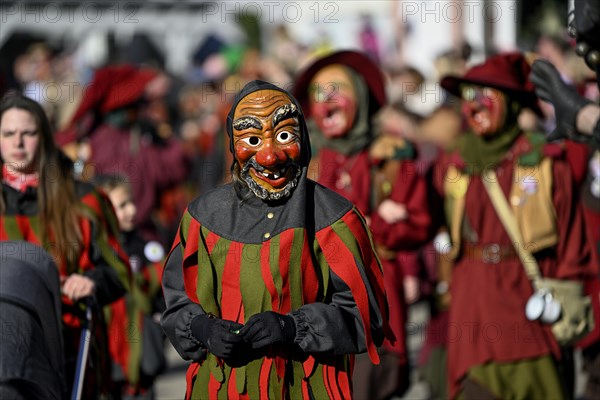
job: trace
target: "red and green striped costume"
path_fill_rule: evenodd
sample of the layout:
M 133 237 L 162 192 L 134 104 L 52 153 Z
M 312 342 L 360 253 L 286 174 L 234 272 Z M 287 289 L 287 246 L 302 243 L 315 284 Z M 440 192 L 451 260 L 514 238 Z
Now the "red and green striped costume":
M 118 365 L 113 365 L 113 378 L 126 381 L 129 391 L 137 391 L 140 387 L 140 381 L 143 362 L 143 357 L 163 357 L 159 354 L 148 354 L 144 353 L 145 328 L 156 311 L 153 300 L 159 295 L 162 299 L 161 281 L 163 267 L 162 263 L 152 263 L 145 258 L 144 251 L 145 242 L 137 232 L 122 233 L 122 245 L 130 256 L 132 267 L 135 262 L 138 266 L 134 270 L 131 288 L 127 295 L 118 300 L 105 309 L 105 316 L 108 322 L 109 338 L 109 349 L 113 362 Z
M 182 219 L 179 232 L 165 266 L 163 286 L 167 308 L 162 321 L 163 329 L 182 357 L 194 360 L 188 371 L 187 398 L 244 398 L 248 399 L 315 398 L 351 399 L 352 353 L 368 352 L 373 362 L 379 362 L 376 347 L 392 335 L 387 324 L 387 306 L 380 263 L 375 254 L 369 232 L 359 211 L 348 200 L 305 178 L 285 204 L 271 205 L 253 196 L 241 201 L 231 184 L 217 188 L 191 203 Z M 281 354 L 256 360 L 241 368 L 231 368 L 206 350 L 190 333 L 191 319 L 202 313 L 212 313 L 218 317 L 243 323 L 252 315 L 269 310 L 290 315 L 296 323 L 296 342 L 302 354 L 287 355 Z
M 79 221 L 83 242 L 77 265 L 67 265 L 66 258 L 62 257 L 58 261 L 61 277 L 74 273 L 81 273 L 94 280 L 97 285 L 97 295 L 99 304 L 108 304 L 123 295 L 129 288 L 129 283 L 131 278 L 127 256 L 119 244 L 117 223 L 112 206 L 106 197 L 91 186 L 80 182 L 75 182 L 76 194 L 80 200 L 81 214 Z M 20 192 L 5 184 L 2 184 L 2 192 L 6 206 L 6 210 L 0 221 L 0 240 L 24 240 L 41 246 L 50 250 L 54 246 L 46 234 L 41 232 L 38 210 L 36 189 L 31 187 L 24 192 Z M 64 303 L 69 301 L 63 298 Z

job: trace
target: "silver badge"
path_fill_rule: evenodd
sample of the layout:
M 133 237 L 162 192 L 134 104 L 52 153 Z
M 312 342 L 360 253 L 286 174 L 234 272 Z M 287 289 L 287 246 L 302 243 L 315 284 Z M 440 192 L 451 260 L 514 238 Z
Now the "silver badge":
M 147 259 L 151 262 L 159 262 L 163 260 L 165 253 L 163 246 L 159 242 L 155 241 L 150 241 L 145 245 L 144 250 L 144 254 Z
M 523 191 L 529 195 L 532 195 L 536 193 L 538 189 L 538 180 L 531 176 L 528 176 L 523 178 L 521 182 L 521 187 Z

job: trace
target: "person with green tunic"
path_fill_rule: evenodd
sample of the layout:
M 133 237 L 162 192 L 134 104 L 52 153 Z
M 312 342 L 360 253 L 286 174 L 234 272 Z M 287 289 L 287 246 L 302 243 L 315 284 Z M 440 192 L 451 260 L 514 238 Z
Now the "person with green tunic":
M 296 100 L 283 89 L 263 81 L 252 81 L 236 96 L 227 119 L 227 130 L 233 155 L 232 182 L 213 189 L 190 203 L 182 218 L 179 231 L 165 265 L 163 284 L 166 307 L 161 323 L 167 336 L 182 357 L 192 362 L 188 370 L 186 398 L 245 398 L 249 399 L 316 398 L 348 399 L 352 397 L 353 354 L 367 352 L 374 363 L 379 362 L 377 350 L 385 338 L 394 339 L 388 324 L 386 298 L 381 267 L 362 214 L 349 201 L 306 177 L 311 154 L 305 119 Z

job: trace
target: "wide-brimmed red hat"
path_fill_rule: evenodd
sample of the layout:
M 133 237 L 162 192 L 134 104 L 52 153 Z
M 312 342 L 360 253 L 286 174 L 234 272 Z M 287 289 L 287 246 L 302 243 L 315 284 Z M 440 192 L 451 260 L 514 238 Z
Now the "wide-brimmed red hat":
M 529 79 L 531 69 L 530 65 L 522 53 L 516 52 L 512 52 L 494 56 L 487 59 L 484 63 L 474 66 L 467 71 L 465 75 L 461 77 L 455 76 L 447 76 L 442 79 L 441 86 L 457 97 L 461 97 L 460 86 L 465 83 L 494 88 L 506 93 L 512 98 L 520 102 L 522 106 L 530 108 L 539 115 L 544 116 L 538 104 L 538 99 L 535 93 L 535 88 L 533 84 Z
M 310 117 L 309 100 L 309 87 L 310 83 L 314 77 L 320 70 L 329 65 L 338 64 L 345 66 L 353 70 L 357 73 L 362 76 L 369 90 L 370 96 L 372 100 L 369 104 L 372 111 L 376 111 L 386 104 L 385 82 L 382 72 L 375 62 L 366 55 L 360 52 L 349 50 L 344 50 L 333 53 L 317 60 L 300 72 L 296 80 L 293 91 L 293 95 L 299 102 L 306 116 Z
M 157 70 L 146 68 L 142 69 L 129 65 L 122 65 L 118 66 L 110 66 L 97 70 L 91 83 L 85 90 L 83 98 L 71 121 L 72 123 L 76 123 L 86 114 L 91 111 L 103 115 L 109 112 L 126 106 L 135 103 L 143 97 L 146 85 L 158 75 Z

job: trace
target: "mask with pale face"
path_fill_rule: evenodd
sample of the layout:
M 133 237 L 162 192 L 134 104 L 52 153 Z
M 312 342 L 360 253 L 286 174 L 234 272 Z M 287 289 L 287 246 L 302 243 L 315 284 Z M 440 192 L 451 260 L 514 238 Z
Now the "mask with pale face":
M 357 111 L 357 96 L 353 81 L 348 71 L 343 65 L 335 64 L 326 67 L 316 73 L 310 84 L 310 93 L 309 104 L 312 117 L 320 130 L 326 138 L 331 139 L 339 138 L 345 136 L 352 128 L 355 122 Z
M 303 167 L 307 166 L 310 155 L 304 120 L 300 108 L 293 97 L 283 90 L 265 82 L 253 81 L 244 88 L 238 95 L 230 112 L 227 126 L 231 141 L 231 149 L 235 158 L 233 170 L 234 179 L 246 185 L 255 196 L 266 201 L 276 201 L 288 198 L 300 181 Z
M 507 121 L 508 113 L 508 104 L 510 100 L 504 93 L 499 90 L 489 87 L 465 84 L 461 88 L 461 97 L 463 100 L 462 111 L 468 125 L 476 135 L 484 137 L 492 136 L 502 131 Z

